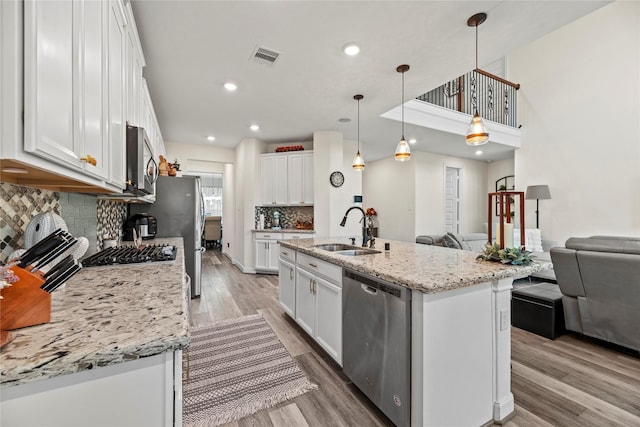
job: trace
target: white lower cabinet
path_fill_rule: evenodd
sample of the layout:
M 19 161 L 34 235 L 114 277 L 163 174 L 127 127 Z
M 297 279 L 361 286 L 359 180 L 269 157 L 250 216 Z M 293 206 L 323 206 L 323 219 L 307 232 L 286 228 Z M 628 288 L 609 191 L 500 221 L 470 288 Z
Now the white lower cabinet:
M 2 389 L 0 400 L 1 424 L 9 426 L 46 426 L 51 427 L 74 426 L 120 426 L 124 427 L 153 426 L 182 426 L 182 350 L 177 350 L 138 359 L 28 383 Z
M 298 253 L 296 262 L 295 279 L 295 307 L 292 316 L 304 331 L 308 334 L 342 367 L 342 270 L 339 266 Z M 280 277 L 288 275 L 287 262 L 281 258 L 280 262 L 281 268 Z M 290 293 L 283 292 L 281 288 L 280 301 L 283 306 L 287 303 L 282 297 L 291 297 Z
M 257 232 L 254 237 L 255 241 L 255 268 L 256 272 L 273 273 L 278 273 L 279 263 L 279 247 L 278 240 L 282 239 L 282 233 L 273 233 Z
M 295 287 L 296 281 L 296 269 L 294 264 L 281 258 L 279 261 L 279 300 L 280 304 L 287 314 L 294 318 L 295 318 L 296 303 L 295 299 L 296 291 Z

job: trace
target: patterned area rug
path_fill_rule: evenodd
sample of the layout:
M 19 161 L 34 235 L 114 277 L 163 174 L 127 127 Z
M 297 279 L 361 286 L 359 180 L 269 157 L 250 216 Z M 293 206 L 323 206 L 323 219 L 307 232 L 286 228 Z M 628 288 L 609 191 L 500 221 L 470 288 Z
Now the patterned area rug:
M 192 342 L 187 351 L 189 368 L 188 378 L 183 382 L 183 421 L 185 426 L 200 427 L 221 425 L 236 420 L 300 395 L 317 387 L 308 380 L 262 316 L 258 314 L 201 326 L 193 327 L 191 331 Z

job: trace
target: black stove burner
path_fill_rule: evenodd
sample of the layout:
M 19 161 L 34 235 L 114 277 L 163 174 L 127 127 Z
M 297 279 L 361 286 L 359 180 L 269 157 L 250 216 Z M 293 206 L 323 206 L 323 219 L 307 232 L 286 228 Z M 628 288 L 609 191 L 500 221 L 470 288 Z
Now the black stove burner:
M 125 246 L 117 246 L 105 249 L 95 254 L 81 260 L 82 266 L 84 267 L 99 266 L 117 264 L 123 264 L 149 262 L 166 261 L 175 260 L 177 251 L 176 247 L 172 245 L 145 245 L 138 247 L 129 245 Z

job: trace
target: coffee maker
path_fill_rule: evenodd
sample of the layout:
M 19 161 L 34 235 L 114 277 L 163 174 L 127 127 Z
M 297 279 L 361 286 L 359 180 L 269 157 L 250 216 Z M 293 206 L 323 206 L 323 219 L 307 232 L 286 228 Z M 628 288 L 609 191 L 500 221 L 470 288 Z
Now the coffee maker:
M 139 213 L 129 217 L 125 222 L 123 226 L 123 241 L 134 241 L 134 230 L 139 238 L 146 240 L 152 239 L 155 237 L 157 230 L 157 222 L 155 217 L 147 213 Z

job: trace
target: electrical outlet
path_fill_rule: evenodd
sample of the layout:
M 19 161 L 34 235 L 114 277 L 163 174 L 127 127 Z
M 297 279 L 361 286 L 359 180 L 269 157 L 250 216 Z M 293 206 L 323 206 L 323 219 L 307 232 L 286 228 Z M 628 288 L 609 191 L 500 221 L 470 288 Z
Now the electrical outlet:
M 500 309 L 500 330 L 503 331 L 507 330 L 509 328 L 510 324 L 509 314 L 507 310 L 506 309 L 502 309 L 501 311 Z

